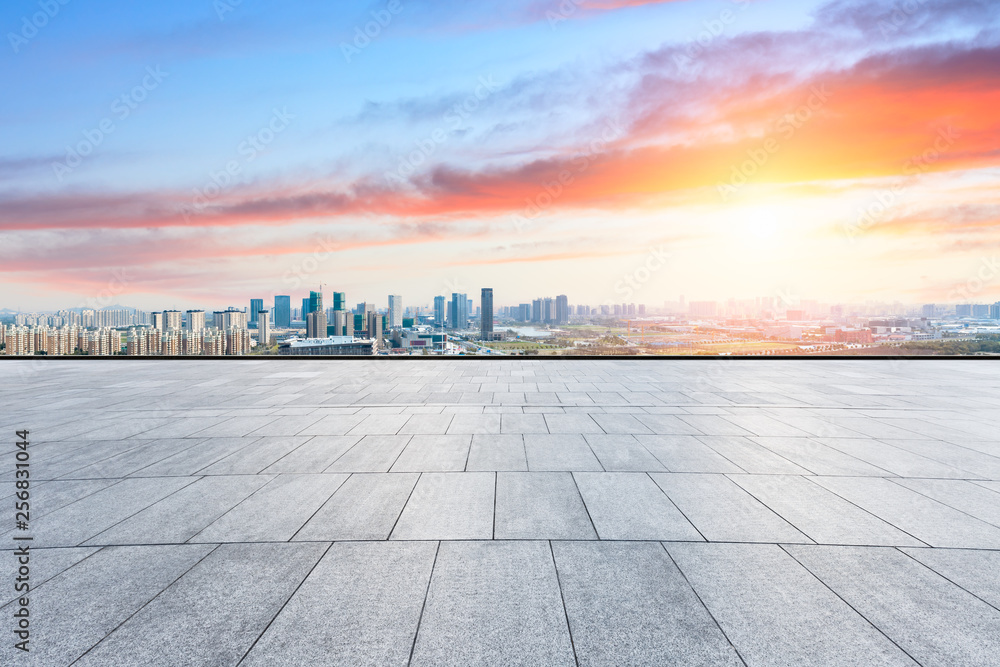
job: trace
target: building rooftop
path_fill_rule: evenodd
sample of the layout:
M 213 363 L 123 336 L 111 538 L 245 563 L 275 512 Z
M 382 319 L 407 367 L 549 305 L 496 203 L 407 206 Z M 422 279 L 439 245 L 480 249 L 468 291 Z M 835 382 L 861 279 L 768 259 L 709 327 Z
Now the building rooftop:
M 11 552 L 15 535 L 31 535 L 30 658 L 11 647 L 15 557 L 3 554 L 2 665 L 465 665 L 478 664 L 585 665 L 997 665 L 1000 647 L 1000 365 L 986 361 L 764 360 L 438 360 L 6 360 L 0 364 L 0 418 L 8 453 L 0 470 L 6 530 L 14 527 L 14 430 L 30 429 L 31 529 L 4 533 L 0 548 Z

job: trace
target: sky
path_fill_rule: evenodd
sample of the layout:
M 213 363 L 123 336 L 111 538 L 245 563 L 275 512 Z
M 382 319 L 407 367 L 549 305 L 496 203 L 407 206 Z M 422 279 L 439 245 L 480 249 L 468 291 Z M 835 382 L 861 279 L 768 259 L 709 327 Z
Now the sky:
M 497 306 L 560 294 L 585 304 L 766 297 L 834 302 L 990 303 L 1000 300 L 1000 5 L 990 0 L 477 0 L 298 1 L 180 0 L 162 4 L 91 0 L 11 0 L 0 7 L 0 277 L 0 306 L 25 310 L 120 304 L 147 309 L 236 306 L 286 293 L 296 302 L 311 289 L 346 291 L 348 302 L 387 303 L 387 294 L 402 294 L 406 305 L 428 305 L 435 295 L 494 287 Z

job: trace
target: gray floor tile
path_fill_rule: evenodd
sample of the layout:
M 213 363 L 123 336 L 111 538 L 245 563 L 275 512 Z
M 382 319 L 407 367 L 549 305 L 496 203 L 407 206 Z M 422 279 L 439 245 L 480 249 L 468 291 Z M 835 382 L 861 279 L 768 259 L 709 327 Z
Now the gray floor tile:
M 497 477 L 495 531 L 495 539 L 598 539 L 572 475 L 564 472 L 542 473 L 514 472 L 500 472 Z
M 913 549 L 902 549 L 902 551 L 947 579 L 1000 610 L 1000 551 L 941 549 Z
M 472 436 L 466 435 L 413 435 L 391 468 L 391 472 L 457 472 L 465 470 L 469 455 Z
M 679 435 L 666 435 L 644 436 L 640 435 L 635 437 L 649 452 L 655 456 L 668 471 L 675 472 L 732 473 L 744 472 L 741 468 L 693 436 Z
M 526 664 L 571 665 L 575 662 L 564 610 L 550 548 L 547 542 L 443 542 L 440 547 L 414 649 L 412 665 Z
M 419 477 L 416 473 L 369 473 L 352 475 L 296 534 L 294 540 L 384 540 L 388 538 L 400 515 Z
M 369 435 L 362 438 L 358 443 L 348 450 L 326 469 L 326 472 L 387 472 L 396 461 L 407 444 L 413 436 L 405 435 Z
M 605 471 L 663 471 L 667 469 L 632 435 L 586 435 L 585 439 Z
M 552 545 L 577 657 L 580 665 L 742 665 L 735 651 L 659 543 L 556 542 Z
M 482 472 L 461 473 L 425 473 L 421 475 L 391 535 L 390 539 L 425 540 L 446 540 L 491 539 L 493 534 L 493 516 L 496 478 L 494 473 Z
M 513 434 L 501 435 L 488 434 L 484 435 L 472 435 L 472 441 L 466 471 L 527 471 L 527 460 L 522 436 Z
M 702 541 L 702 537 L 653 481 L 649 476 L 643 473 L 593 473 L 581 472 L 574 475 L 586 506 L 601 540 L 689 540 Z
M 523 438 L 529 471 L 599 471 L 604 469 L 582 434 L 525 434 Z

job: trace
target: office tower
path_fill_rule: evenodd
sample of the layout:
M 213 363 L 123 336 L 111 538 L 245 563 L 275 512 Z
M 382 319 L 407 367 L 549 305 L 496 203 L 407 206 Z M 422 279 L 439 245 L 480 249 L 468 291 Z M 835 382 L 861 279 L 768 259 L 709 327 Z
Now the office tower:
M 205 328 L 205 312 L 200 310 L 189 310 L 186 314 L 186 321 L 185 325 L 187 330 L 192 332 L 199 331 L 203 331 Z
M 436 327 L 445 328 L 447 316 L 446 303 L 447 300 L 445 296 L 434 296 L 434 322 Z
M 465 312 L 466 320 L 473 315 L 474 309 L 474 304 L 472 299 L 466 298 L 466 305 Z
M 469 301 L 466 294 L 453 293 L 450 305 L 450 327 L 453 329 L 464 329 L 468 323 L 468 305 Z
M 280 295 L 274 297 L 274 326 L 277 328 L 290 328 L 291 324 L 291 315 L 290 296 L 284 295 Z
M 162 312 L 155 312 L 151 313 L 152 319 L 152 328 L 156 330 L 163 330 L 164 326 L 164 318 Z M 84 322 L 84 326 L 87 326 L 86 322 Z
M 715 317 L 717 313 L 717 303 L 713 301 L 708 301 L 704 302 L 690 302 L 690 315 L 693 317 Z
M 333 313 L 333 321 L 334 335 L 339 336 L 349 335 L 346 332 L 346 324 L 349 315 L 353 324 L 353 315 L 351 315 L 342 310 L 335 310 Z
M 345 321 L 344 326 L 344 330 L 343 335 L 353 337 L 355 330 L 355 318 L 354 314 L 346 311 L 338 311 L 343 313 Z
M 927 304 L 922 306 L 922 317 L 927 318 L 933 318 L 935 315 L 935 304 Z
M 493 288 L 482 288 L 481 293 L 481 335 L 484 340 L 488 340 L 493 332 Z
M 257 322 L 258 344 L 266 348 L 269 344 L 270 339 L 269 312 L 264 310 L 262 310 L 257 313 Z
M 987 319 L 989 316 L 989 305 L 983 304 L 976 304 L 972 306 L 972 316 L 978 319 Z
M 989 307 L 989 315 L 990 319 L 996 320 L 1000 320 L 1000 302 L 996 302 Z
M 230 308 L 225 311 L 215 311 L 213 314 L 213 326 L 221 331 L 226 331 L 232 328 L 243 330 L 247 328 L 247 314 L 240 310 L 234 308 Z
M 542 321 L 546 323 L 553 323 L 555 320 L 555 302 L 551 297 L 542 299 Z
M 565 295 L 560 295 L 556 297 L 556 304 L 555 321 L 559 324 L 566 324 L 569 320 L 569 310 L 568 297 Z
M 254 325 L 257 321 L 257 313 L 264 310 L 263 303 L 263 299 L 250 299 L 249 318 L 249 322 Z
M 323 306 L 322 293 L 319 291 L 311 291 L 309 299 L 309 312 L 319 312 L 323 316 L 325 324 L 325 311 Z
M 960 318 L 965 318 L 972 317 L 972 304 L 957 304 L 956 307 L 956 316 Z
M 389 310 L 389 323 L 388 325 L 390 329 L 398 328 L 402 328 L 403 309 L 402 296 L 398 295 L 388 295 Z
M 382 344 L 385 321 L 384 317 L 374 312 L 367 312 L 367 334 L 369 339 L 374 339 L 378 341 L 377 348 L 381 348 Z
M 346 293 L 342 292 L 333 292 L 333 311 L 341 311 L 346 310 Z
M 638 309 L 638 313 L 641 317 L 646 315 L 646 305 L 644 304 L 639 304 Z
M 302 309 L 300 314 L 302 320 L 305 320 L 310 311 L 310 300 L 308 297 L 302 299 Z
M 326 338 L 326 319 L 325 314 L 321 311 L 309 312 L 306 318 L 306 338 Z
M 163 319 L 162 326 L 163 330 L 180 330 L 182 326 L 182 315 L 181 311 L 169 310 L 171 311 L 163 311 L 162 315 Z
M 536 299 L 532 301 L 531 310 L 531 317 L 530 321 L 534 323 L 538 323 L 542 322 L 542 299 Z

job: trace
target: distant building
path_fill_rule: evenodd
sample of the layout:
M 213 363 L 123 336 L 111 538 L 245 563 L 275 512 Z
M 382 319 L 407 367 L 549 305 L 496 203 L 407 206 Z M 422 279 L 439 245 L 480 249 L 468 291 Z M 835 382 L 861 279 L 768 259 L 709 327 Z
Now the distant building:
M 355 340 L 351 337 L 342 337 L 312 338 L 303 339 L 293 338 L 279 345 L 278 351 L 279 355 L 328 355 L 343 356 L 348 355 L 371 356 L 375 354 L 377 341 L 372 339 L 366 340 Z
M 286 329 L 291 327 L 291 317 L 290 296 L 284 295 L 274 297 L 274 327 Z
M 316 339 L 323 338 L 327 331 L 326 314 L 321 310 L 317 311 L 311 312 L 306 316 L 306 334 L 307 338 Z
M 569 310 L 568 297 L 565 295 L 560 295 L 556 297 L 555 304 L 554 322 L 558 324 L 565 324 L 569 322 Z
M 805 310 L 786 310 L 786 320 L 791 321 L 803 321 L 807 319 Z
M 163 311 L 162 315 L 163 317 L 163 324 L 162 329 L 174 331 L 182 329 L 182 315 L 181 311 L 172 310 L 168 311 Z
M 263 299 L 250 299 L 249 318 L 249 323 L 256 324 L 257 320 L 257 313 L 258 313 L 264 310 L 263 303 Z
M 200 310 L 190 310 L 186 312 L 185 329 L 191 332 L 204 330 L 206 325 L 205 312 Z
M 469 318 L 468 314 L 469 310 L 468 303 L 469 301 L 466 294 L 453 293 L 450 304 L 449 323 L 450 328 L 461 330 L 467 327 Z
M 997 302 L 989 307 L 990 311 L 990 319 L 996 320 L 1000 320 L 1000 302 Z
M 934 318 L 935 316 L 936 308 L 935 304 L 927 304 L 923 305 L 921 313 L 922 313 L 922 317 L 929 318 Z
M 323 306 L 322 291 L 310 291 L 309 304 L 309 312 L 319 312 L 325 316 L 325 311 Z
M 270 312 L 262 310 L 257 313 L 257 335 L 258 344 L 266 348 L 269 344 L 270 338 L 270 325 L 269 320 Z
M 717 303 L 713 301 L 692 301 L 689 305 L 689 315 L 692 317 L 706 317 L 704 318 L 716 317 L 717 311 Z
M 164 320 L 162 312 L 151 312 L 152 322 L 152 328 L 156 330 L 164 330 Z
M 482 288 L 481 293 L 481 334 L 483 339 L 486 340 L 493 334 L 494 325 L 493 288 Z
M 333 311 L 342 311 L 346 310 L 346 293 L 342 292 L 333 292 Z
M 975 304 L 972 308 L 972 317 L 979 319 L 988 319 L 990 306 L 985 304 Z
M 388 300 L 388 328 L 391 329 L 401 328 L 403 316 L 403 304 L 401 295 L 389 295 Z

